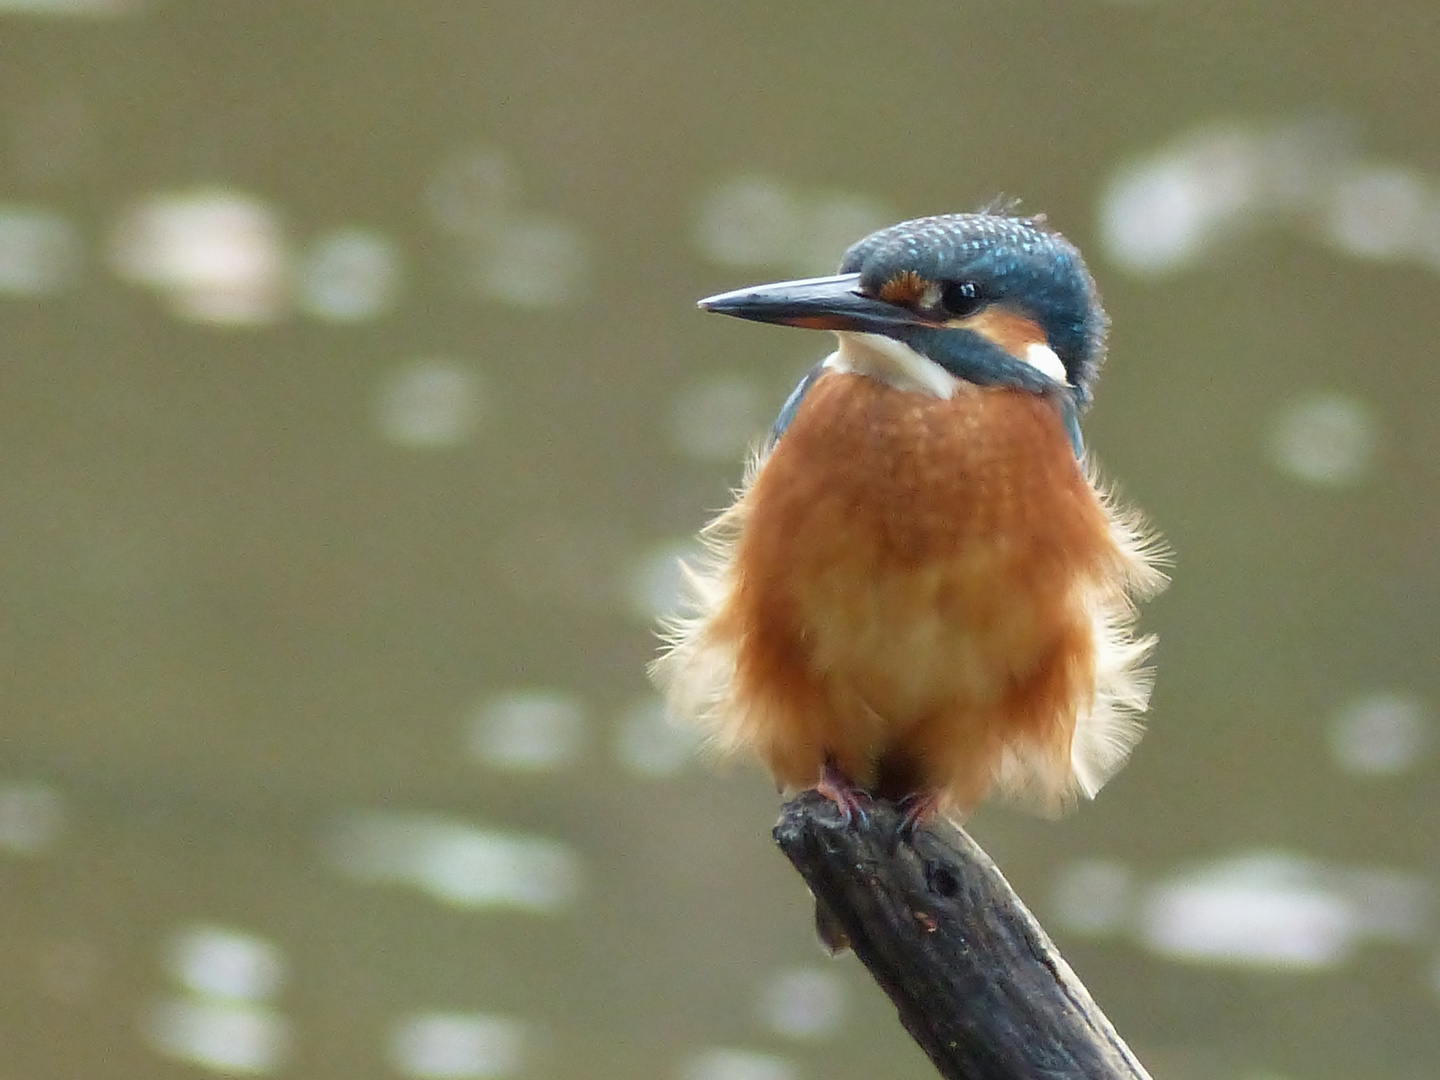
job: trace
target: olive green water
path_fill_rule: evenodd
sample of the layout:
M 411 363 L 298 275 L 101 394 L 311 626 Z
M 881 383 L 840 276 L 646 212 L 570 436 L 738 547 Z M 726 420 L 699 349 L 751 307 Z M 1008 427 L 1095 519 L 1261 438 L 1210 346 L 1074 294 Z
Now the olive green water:
M 0 0 L 0 993 L 0 1077 L 11 1080 L 252 1074 L 310 1078 L 550 1076 L 746 1080 L 932 1075 L 858 965 L 819 954 L 802 886 L 767 841 L 778 799 L 757 770 L 702 765 L 660 718 L 644 677 L 653 614 L 671 602 L 674 556 L 739 477 L 743 452 L 825 341 L 700 315 L 695 297 L 753 282 L 828 271 L 847 241 L 904 216 L 972 208 L 1003 192 L 1043 212 L 1085 249 L 1113 316 L 1112 351 L 1086 431 L 1098 459 L 1176 549 L 1173 587 L 1142 618 L 1162 638 L 1149 736 L 1095 804 L 1059 824 L 987 807 L 973 826 L 1157 1079 L 1432 1078 L 1440 1069 L 1440 965 L 1436 916 L 1440 461 L 1434 345 L 1440 278 L 1440 19 L 1428 3 L 1203 5 L 1185 1 L 775 5 L 56 2 Z

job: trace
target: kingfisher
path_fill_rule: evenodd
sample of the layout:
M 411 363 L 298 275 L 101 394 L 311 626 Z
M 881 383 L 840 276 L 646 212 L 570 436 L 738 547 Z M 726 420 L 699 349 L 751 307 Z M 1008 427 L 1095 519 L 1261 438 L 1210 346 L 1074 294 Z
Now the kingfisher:
M 1107 317 L 1079 250 L 1040 218 L 987 211 L 927 217 L 884 228 L 850 246 L 836 275 L 739 289 L 698 301 L 702 309 L 747 320 L 831 331 L 838 344 L 802 378 L 752 459 L 733 503 L 700 532 L 706 554 L 686 567 L 687 606 L 665 626 L 666 648 L 650 669 L 673 714 L 702 724 L 718 749 L 757 754 L 782 789 L 817 788 L 837 803 L 847 824 L 874 797 L 900 802 L 910 828 L 936 814 L 963 817 L 993 793 L 1054 815 L 1097 793 L 1138 740 L 1152 681 L 1145 662 L 1154 640 L 1134 634 L 1135 602 L 1163 589 L 1162 551 L 1137 512 L 1121 507 L 1085 451 L 1080 426 L 1105 349 Z

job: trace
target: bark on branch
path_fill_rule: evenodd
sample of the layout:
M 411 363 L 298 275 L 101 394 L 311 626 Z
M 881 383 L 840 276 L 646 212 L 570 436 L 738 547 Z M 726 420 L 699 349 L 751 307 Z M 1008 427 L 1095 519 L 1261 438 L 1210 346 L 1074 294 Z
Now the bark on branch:
M 836 805 L 812 790 L 786 804 L 773 833 L 778 844 L 803 876 L 817 900 L 817 924 L 828 941 L 849 945 L 897 1007 L 902 1023 L 948 1080 L 1150 1080 L 1147 1074 L 988 856 L 962 831 L 942 822 L 917 832 L 911 840 L 898 840 L 900 815 L 889 803 L 877 802 L 867 820 L 842 825 Z

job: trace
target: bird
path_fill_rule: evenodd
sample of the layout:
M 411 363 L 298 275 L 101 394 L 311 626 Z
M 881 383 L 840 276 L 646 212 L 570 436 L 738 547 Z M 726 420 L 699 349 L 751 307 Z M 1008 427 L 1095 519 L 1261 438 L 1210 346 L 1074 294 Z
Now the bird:
M 758 756 L 783 791 L 817 788 L 837 804 L 846 824 L 879 797 L 899 804 L 910 829 L 938 815 L 963 819 L 992 794 L 1053 817 L 1096 794 L 1137 743 L 1150 694 L 1152 636 L 1136 636 L 1137 603 L 1164 588 L 1167 553 L 1140 514 L 1120 503 L 1085 449 L 1080 425 L 1105 353 L 1108 322 L 1096 285 L 1077 248 L 1043 218 L 994 209 L 911 219 L 875 232 L 849 247 L 836 275 L 742 288 L 698 301 L 701 309 L 746 320 L 834 332 L 836 347 L 807 372 L 752 455 L 733 502 L 700 531 L 703 554 L 685 564 L 684 606 L 662 626 L 663 649 L 649 670 L 672 715 L 700 725 L 718 751 Z

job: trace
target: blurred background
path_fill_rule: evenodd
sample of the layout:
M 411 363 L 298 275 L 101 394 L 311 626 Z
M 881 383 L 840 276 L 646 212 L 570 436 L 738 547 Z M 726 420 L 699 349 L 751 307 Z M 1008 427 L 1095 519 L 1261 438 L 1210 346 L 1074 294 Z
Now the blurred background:
M 0 1080 L 207 1076 L 752 1080 L 933 1075 L 857 962 L 820 954 L 804 887 L 768 840 L 779 800 L 757 768 L 706 766 L 646 685 L 654 617 L 675 602 L 675 558 L 740 477 L 742 455 L 826 340 L 699 315 L 694 298 L 752 282 L 830 272 L 847 243 L 891 221 L 1018 196 L 1085 249 L 1114 319 L 1110 361 L 1087 426 L 1091 450 L 1176 549 L 1173 587 L 1142 618 L 1162 639 L 1149 737 L 1096 803 L 1058 825 L 987 807 L 971 824 L 1155 1076 L 1175 1080 L 1433 1077 L 1440 1048 L 1440 920 L 1437 892 L 1440 393 L 1433 352 L 1440 278 L 1440 10 L 1427 1 L 1203 4 L 1192 0 L 788 5 L 327 0 L 206 4 L 166 0 L 0 0 L 0 999 Z

